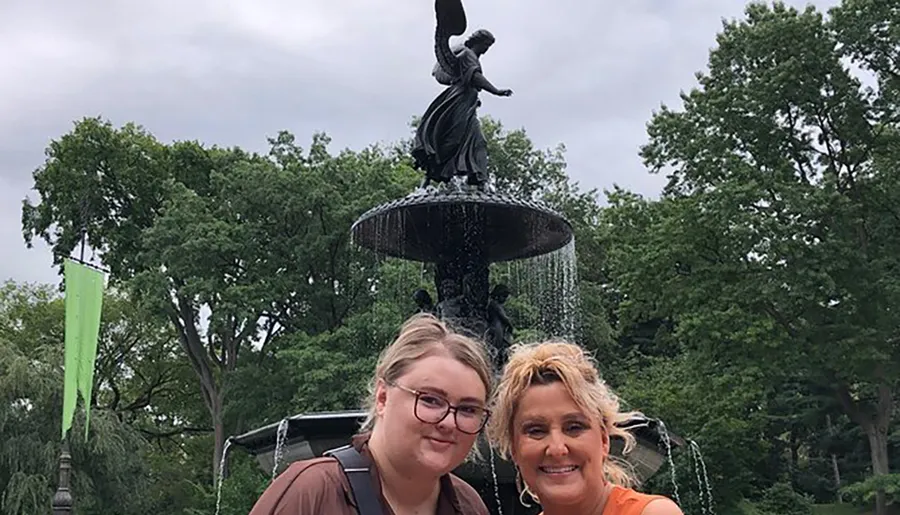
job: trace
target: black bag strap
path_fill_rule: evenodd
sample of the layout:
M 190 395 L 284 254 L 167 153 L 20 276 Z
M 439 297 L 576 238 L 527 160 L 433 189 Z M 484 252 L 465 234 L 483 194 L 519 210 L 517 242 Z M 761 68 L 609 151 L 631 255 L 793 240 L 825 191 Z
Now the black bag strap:
M 383 510 L 379 499 L 374 490 L 370 473 L 370 461 L 360 453 L 351 445 L 338 448 L 327 451 L 323 454 L 336 458 L 349 482 L 351 493 L 356 504 L 359 515 L 383 515 Z

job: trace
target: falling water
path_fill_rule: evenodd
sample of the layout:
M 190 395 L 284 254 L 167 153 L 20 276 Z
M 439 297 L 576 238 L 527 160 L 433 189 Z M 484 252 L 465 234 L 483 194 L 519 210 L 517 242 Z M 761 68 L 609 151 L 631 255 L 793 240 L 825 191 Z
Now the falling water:
M 673 494 L 678 505 L 681 505 L 676 475 L 675 466 L 672 453 L 671 440 L 664 423 L 659 420 L 659 433 L 663 440 L 666 447 L 667 457 L 670 470 L 672 484 L 674 489 Z
M 698 444 L 694 441 L 690 439 L 689 445 L 694 466 L 697 477 L 699 496 L 702 510 L 704 514 L 714 515 L 714 508 L 712 496 L 712 489 L 709 480 L 705 463 Z M 702 471 L 702 479 L 701 476 L 701 469 Z
M 702 513 L 705 515 L 708 513 L 707 506 L 705 502 L 705 495 L 706 493 L 703 487 L 703 484 L 699 462 L 697 461 L 696 454 L 695 443 L 693 440 L 689 440 L 690 457 L 694 469 L 698 487 L 698 497 L 701 507 Z
M 224 474 L 227 456 L 232 442 L 230 438 L 225 441 L 219 466 L 216 490 L 216 515 L 219 515 L 221 506 L 222 487 L 224 479 Z
M 538 326 L 545 334 L 562 337 L 569 340 L 578 341 L 580 336 L 580 321 L 581 305 L 578 287 L 577 260 L 574 237 L 568 244 L 557 250 L 543 255 L 512 263 L 513 277 L 517 286 L 518 293 L 528 299 L 530 303 L 538 308 L 539 314 Z
M 499 483 L 496 471 L 495 454 L 494 449 L 492 445 L 488 445 L 489 449 L 490 459 L 490 465 L 494 491 L 495 500 L 497 505 L 497 511 L 498 515 L 503 515 L 501 500 L 499 490 Z
M 289 422 L 287 418 L 283 418 L 279 423 L 276 434 L 276 445 L 273 454 L 273 461 L 272 480 L 276 478 L 279 465 L 284 453 L 284 448 Z

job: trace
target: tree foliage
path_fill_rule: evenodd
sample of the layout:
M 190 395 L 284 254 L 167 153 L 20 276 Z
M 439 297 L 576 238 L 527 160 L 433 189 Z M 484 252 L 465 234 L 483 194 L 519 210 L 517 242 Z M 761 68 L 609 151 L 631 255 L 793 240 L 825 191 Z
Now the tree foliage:
M 307 153 L 285 131 L 272 140 L 269 156 L 250 154 L 238 149 L 206 148 L 192 141 L 162 145 L 135 124 L 118 128 L 98 119 L 84 119 L 68 134 L 50 144 L 45 164 L 35 172 L 35 186 L 42 200 L 36 206 L 27 201 L 23 208 L 23 225 L 27 242 L 38 236 L 51 244 L 57 263 L 75 249 L 82 235 L 110 269 L 112 282 L 129 290 L 145 308 L 169 321 L 200 384 L 201 397 L 208 410 L 215 439 L 212 471 L 216 472 L 226 436 L 225 415 L 229 376 L 237 369 L 239 355 L 254 344 L 264 350 L 282 334 L 301 331 L 314 334 L 335 329 L 355 310 L 370 306 L 374 259 L 351 248 L 347 228 L 362 211 L 374 204 L 397 196 L 408 188 L 413 173 L 377 147 L 333 156 L 327 152 L 328 137 L 316 134 Z
M 173 382 L 159 380 L 177 372 L 179 362 L 164 358 L 156 360 L 154 353 L 164 349 L 171 336 L 160 333 L 158 327 L 130 317 L 130 304 L 122 298 L 107 296 L 98 353 L 105 360 L 98 365 L 89 437 L 84 440 L 84 418 L 80 410 L 71 433 L 70 444 L 73 463 L 72 488 L 81 494 L 78 512 L 88 514 L 127 514 L 152 512 L 162 507 L 162 490 L 146 458 L 151 448 L 145 432 L 154 426 L 154 412 L 143 409 L 151 406 L 165 406 L 164 398 L 180 391 L 165 391 Z M 13 515 L 45 513 L 56 486 L 63 387 L 63 345 L 64 307 L 62 299 L 51 289 L 7 282 L 0 290 L 0 438 L 4 443 L 0 448 L 0 511 Z M 133 496 L 133 491 L 147 491 L 147 496 Z
M 610 205 L 601 207 L 596 190 L 583 191 L 567 174 L 564 146 L 537 148 L 524 129 L 506 129 L 499 121 L 483 118 L 494 187 L 514 196 L 543 201 L 564 214 L 575 230 L 578 301 L 549 315 L 578 315 L 577 341 L 594 352 L 605 376 L 629 407 L 663 419 L 670 430 L 700 444 L 718 513 L 809 513 L 811 502 L 874 502 L 879 514 L 895 499 L 896 467 L 900 460 L 898 413 L 900 262 L 900 102 L 900 8 L 882 0 L 847 0 L 829 12 L 752 3 L 742 19 L 725 22 L 696 88 L 682 95 L 682 107 L 663 106 L 652 116 L 642 156 L 650 173 L 667 174 L 668 184 L 658 199 L 646 199 L 618 187 L 606 193 Z M 360 407 L 376 356 L 415 307 L 411 295 L 416 288 L 434 289 L 432 265 L 376 257 L 351 243 L 349 227 L 367 209 L 411 192 L 421 177 L 412 169 L 407 142 L 332 152 L 328 136 L 316 133 L 303 149 L 289 131 L 272 137 L 265 155 L 189 141 L 161 143 L 136 123 L 117 127 L 99 118 L 86 118 L 48 145 L 46 161 L 33 173 L 37 199 L 24 201 L 22 221 L 26 243 L 40 238 L 51 245 L 57 265 L 85 244 L 110 271 L 110 288 L 104 307 L 90 437 L 72 439 L 75 489 L 79 513 L 208 513 L 216 507 L 215 474 L 225 438 L 299 413 Z M 18 514 L 44 513 L 55 483 L 62 382 L 63 302 L 54 288 L 8 283 L 0 292 L 0 512 Z M 558 287 L 559 269 L 540 277 L 532 263 L 492 265 L 492 282 L 510 285 L 513 295 L 506 306 L 521 342 L 548 336 L 547 309 L 560 300 L 535 285 Z M 645 489 L 673 495 L 677 492 L 688 513 L 710 507 L 699 466 L 688 449 L 679 449 Z M 246 513 L 270 478 L 249 456 L 232 455 L 221 513 Z
M 608 220 L 618 284 L 625 294 L 619 310 L 626 321 L 667 315 L 675 321 L 678 338 L 697 359 L 772 386 L 798 381 L 828 392 L 868 437 L 874 474 L 888 474 L 888 435 L 898 384 L 894 370 L 900 369 L 898 319 L 900 235 L 900 176 L 895 165 L 900 154 L 889 63 L 867 30 L 886 9 L 878 2 L 847 2 L 833 11 L 830 20 L 811 7 L 801 11 L 780 4 L 747 6 L 746 19 L 726 23 L 709 58 L 709 71 L 698 75 L 699 87 L 682 95 L 682 110 L 662 106 L 648 125 L 649 142 L 641 153 L 650 171 L 667 174 L 669 181 L 659 201 L 648 201 L 622 190 L 611 191 Z M 863 86 L 846 61 L 859 57 L 887 88 L 879 91 Z M 877 513 L 885 513 L 882 498 Z

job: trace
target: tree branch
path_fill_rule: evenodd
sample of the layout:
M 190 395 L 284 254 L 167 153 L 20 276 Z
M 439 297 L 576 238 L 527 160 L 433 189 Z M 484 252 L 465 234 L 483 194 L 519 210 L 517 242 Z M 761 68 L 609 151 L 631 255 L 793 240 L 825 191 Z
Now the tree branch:
M 179 330 L 179 340 L 188 357 L 192 367 L 199 377 L 204 401 L 211 414 L 215 406 L 215 396 L 218 389 L 212 373 L 208 355 L 203 345 L 199 334 L 194 323 L 193 310 L 189 303 L 183 299 L 180 295 L 176 295 L 177 304 L 173 306 L 177 309 L 176 313 L 170 313 L 170 318 Z
M 213 428 L 199 427 L 185 427 L 169 431 L 160 432 L 143 429 L 139 429 L 139 431 L 150 438 L 159 439 L 163 439 L 170 438 L 174 436 L 190 434 L 205 434 L 213 432 Z
M 852 397 L 850 393 L 849 388 L 844 382 L 835 387 L 835 394 L 839 403 L 849 417 L 867 431 L 871 426 L 871 422 L 863 413 L 860 409 L 857 403 Z

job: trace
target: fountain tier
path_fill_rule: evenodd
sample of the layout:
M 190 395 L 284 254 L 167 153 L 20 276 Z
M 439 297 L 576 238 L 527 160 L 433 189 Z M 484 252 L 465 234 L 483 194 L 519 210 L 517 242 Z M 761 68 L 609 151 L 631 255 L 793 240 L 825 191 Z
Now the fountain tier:
M 376 207 L 363 214 L 353 225 L 351 230 L 354 243 L 383 255 L 417 261 L 437 263 L 458 259 L 460 253 L 477 242 L 479 257 L 488 263 L 528 258 L 548 253 L 563 247 L 573 239 L 572 226 L 562 216 L 541 203 L 517 198 L 501 193 L 462 189 L 460 190 L 421 191 Z

